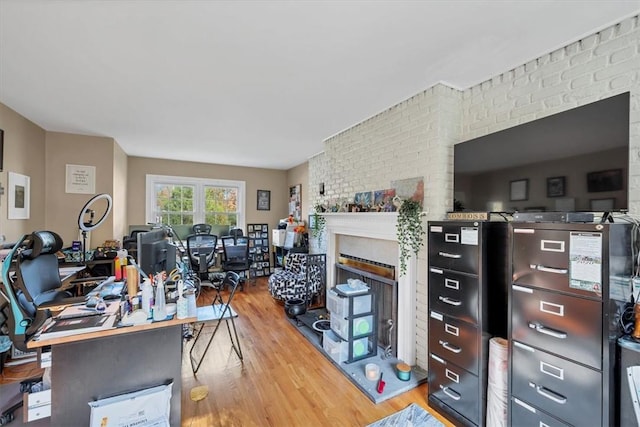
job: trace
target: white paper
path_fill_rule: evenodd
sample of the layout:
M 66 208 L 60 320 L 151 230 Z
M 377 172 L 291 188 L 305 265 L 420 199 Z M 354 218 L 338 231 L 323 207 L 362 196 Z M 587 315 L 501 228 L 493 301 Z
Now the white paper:
M 601 233 L 590 233 L 572 232 L 570 236 L 570 265 L 569 288 L 578 289 L 602 294 L 602 279 L 601 274 L 602 268 L 602 237 Z
M 163 385 L 87 403 L 91 406 L 90 427 L 169 427 L 170 411 L 170 404 L 173 382 L 167 385 Z

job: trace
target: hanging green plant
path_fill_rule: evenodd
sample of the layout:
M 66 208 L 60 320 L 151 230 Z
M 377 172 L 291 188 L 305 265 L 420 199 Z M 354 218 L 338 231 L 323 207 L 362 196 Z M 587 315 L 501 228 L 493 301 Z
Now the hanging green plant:
M 324 230 L 325 226 L 325 219 L 321 212 L 325 212 L 325 208 L 319 204 L 315 206 L 315 211 L 312 215 L 314 224 L 310 224 L 310 228 L 312 232 L 312 236 L 315 238 L 319 238 Z
M 406 263 L 412 253 L 417 255 L 424 243 L 425 232 L 422 220 L 423 213 L 421 204 L 414 200 L 408 199 L 403 201 L 398 210 L 397 225 L 397 235 L 400 251 L 400 275 L 405 275 L 407 266 Z

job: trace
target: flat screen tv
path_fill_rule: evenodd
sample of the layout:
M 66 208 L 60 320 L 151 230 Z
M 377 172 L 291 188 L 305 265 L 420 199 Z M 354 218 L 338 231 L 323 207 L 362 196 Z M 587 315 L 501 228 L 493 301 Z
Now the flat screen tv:
M 630 96 L 628 92 L 454 145 L 454 211 L 481 212 L 515 212 L 628 211 L 628 181 L 629 159 Z

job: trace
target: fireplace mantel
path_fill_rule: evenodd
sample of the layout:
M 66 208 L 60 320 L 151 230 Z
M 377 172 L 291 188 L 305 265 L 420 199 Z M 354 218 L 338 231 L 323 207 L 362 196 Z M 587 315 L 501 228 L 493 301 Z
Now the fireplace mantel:
M 396 228 L 398 212 L 361 212 L 359 213 L 324 213 L 327 254 L 327 283 L 331 286 L 335 286 L 335 265 L 339 254 L 337 244 L 339 235 L 344 235 L 372 239 L 378 239 L 398 242 Z M 397 335 L 398 339 L 397 358 L 414 365 L 416 357 L 416 304 L 417 258 L 413 255 L 407 261 L 407 269 L 405 274 L 397 278 L 398 284 L 398 316 Z M 398 247 L 396 267 L 400 265 L 399 260 L 400 252 Z M 349 254 L 355 256 L 359 254 Z

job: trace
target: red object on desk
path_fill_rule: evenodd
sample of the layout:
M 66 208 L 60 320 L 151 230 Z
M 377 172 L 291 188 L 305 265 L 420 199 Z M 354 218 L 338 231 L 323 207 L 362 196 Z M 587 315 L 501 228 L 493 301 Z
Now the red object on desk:
M 386 382 L 382 380 L 382 378 L 383 374 L 381 372 L 377 385 L 377 391 L 379 394 L 383 393 L 383 392 Z

